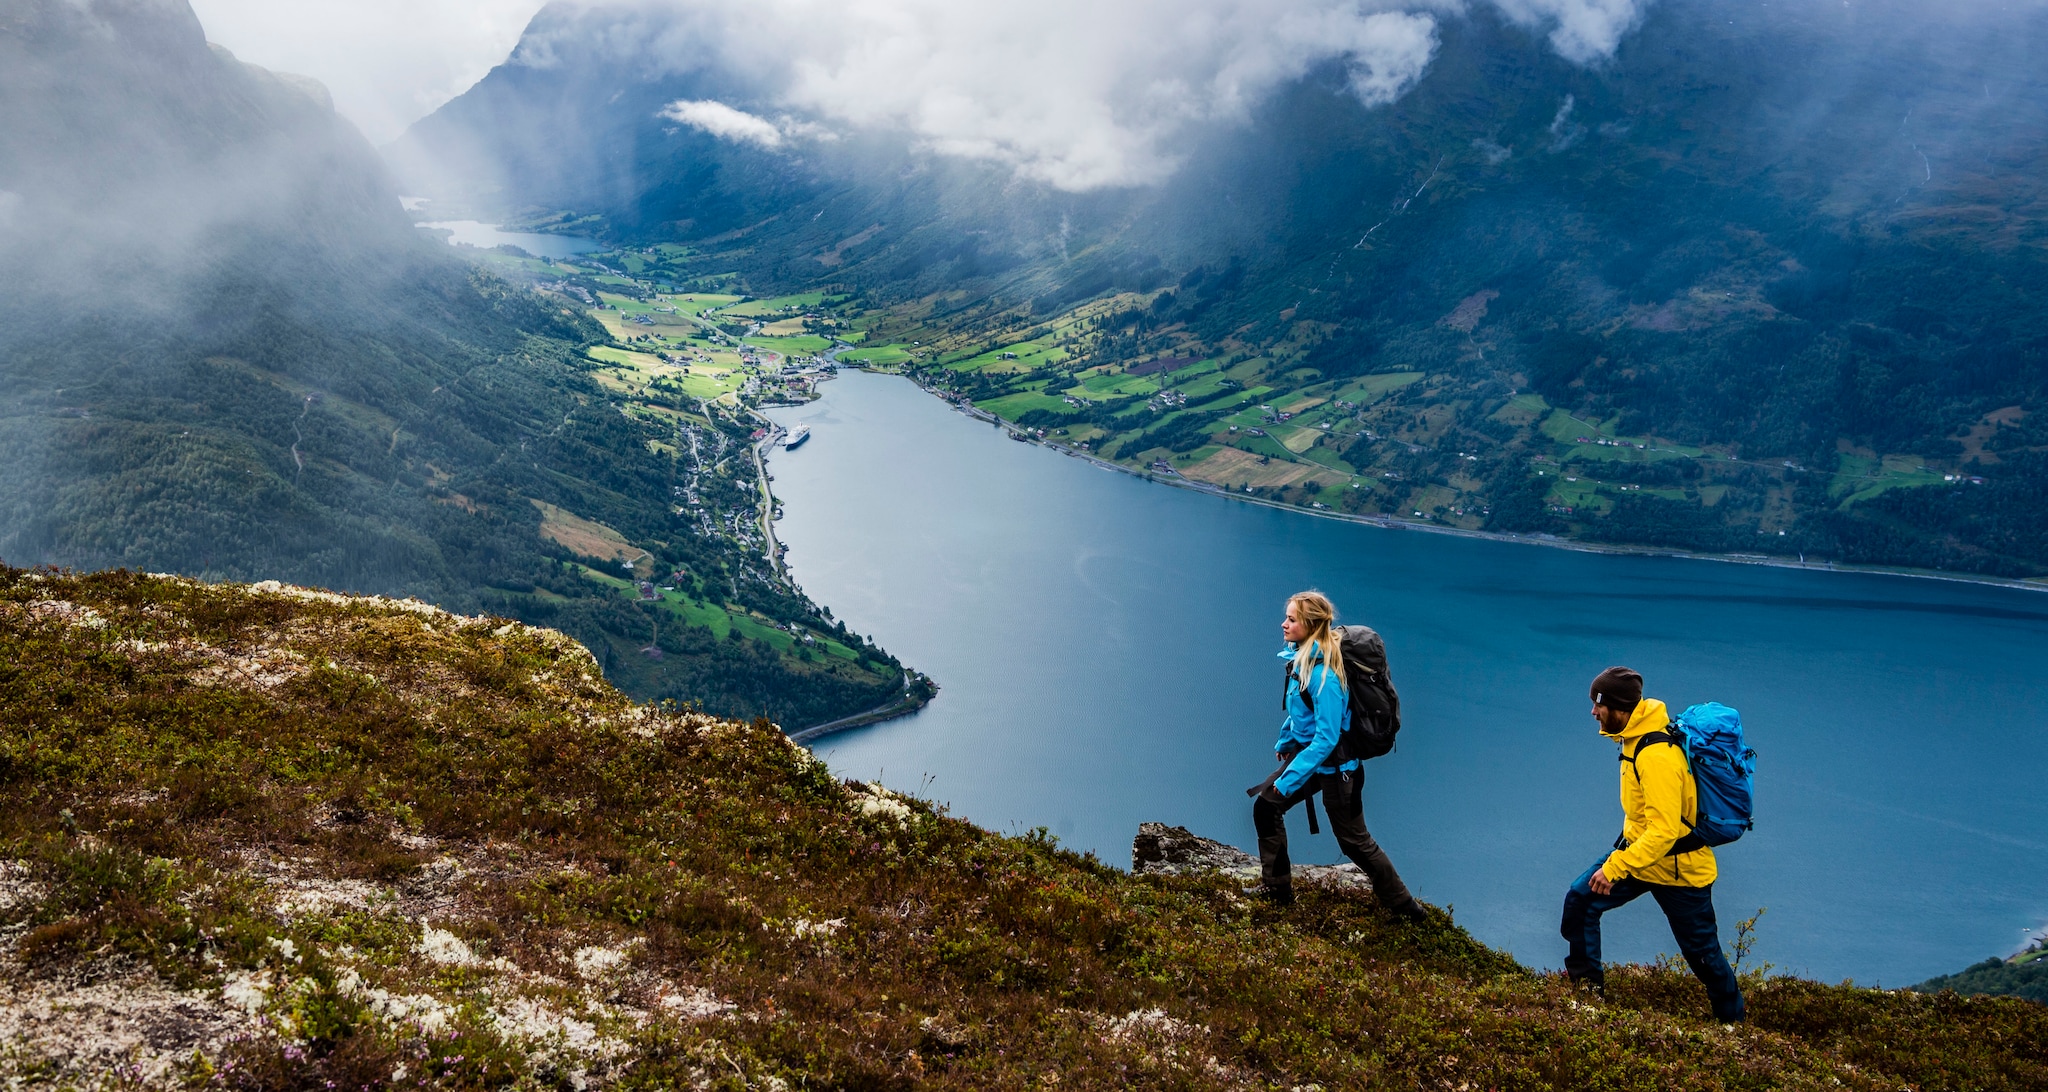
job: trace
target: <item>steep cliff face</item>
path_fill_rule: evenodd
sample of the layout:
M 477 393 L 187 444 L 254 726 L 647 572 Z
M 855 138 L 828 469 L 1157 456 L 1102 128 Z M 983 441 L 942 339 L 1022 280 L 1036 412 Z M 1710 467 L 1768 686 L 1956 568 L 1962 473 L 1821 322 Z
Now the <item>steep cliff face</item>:
M 1617 968 L 1600 998 L 1479 946 L 1442 912 L 1414 925 L 1393 922 L 1345 875 L 1307 884 L 1286 912 L 1241 897 L 1237 880 L 1198 868 L 1132 875 L 1062 850 L 1044 836 L 1000 837 L 879 786 L 843 782 L 768 726 L 634 704 L 603 683 L 588 652 L 560 634 L 396 600 L 355 598 L 285 585 L 211 585 L 175 578 L 0 570 L 0 1080 L 85 1083 L 114 1074 L 131 1086 L 236 1088 L 743 1087 L 1419 1088 L 2039 1088 L 2048 1078 L 2048 1008 L 2014 1000 L 1930 997 L 1751 975 L 1749 1027 L 1702 1024 L 1706 1000 L 1683 966 Z M 1148 827 L 1145 858 L 1191 864 L 1186 832 Z

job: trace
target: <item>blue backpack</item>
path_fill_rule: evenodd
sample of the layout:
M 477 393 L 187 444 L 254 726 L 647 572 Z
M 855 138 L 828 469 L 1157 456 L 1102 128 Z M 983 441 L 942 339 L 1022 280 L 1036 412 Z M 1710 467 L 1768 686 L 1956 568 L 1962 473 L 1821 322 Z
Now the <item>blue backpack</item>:
M 1732 843 L 1753 827 L 1753 786 L 1756 752 L 1747 747 L 1738 711 L 1719 703 L 1709 702 L 1687 708 L 1671 722 L 1671 730 L 1647 734 L 1640 739 L 1629 761 L 1645 747 L 1665 742 L 1681 748 L 1696 783 L 1697 819 L 1690 832 L 1673 845 L 1672 855 Z

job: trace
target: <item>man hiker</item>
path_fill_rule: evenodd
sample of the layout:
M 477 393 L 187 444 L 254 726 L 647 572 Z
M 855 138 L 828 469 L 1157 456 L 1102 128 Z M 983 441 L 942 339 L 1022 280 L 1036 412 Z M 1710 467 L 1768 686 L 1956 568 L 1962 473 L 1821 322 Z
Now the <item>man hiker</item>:
M 1697 786 L 1682 745 L 1672 737 L 1666 704 L 1643 696 L 1643 676 L 1627 667 L 1612 667 L 1601 673 L 1591 684 L 1592 713 L 1602 735 L 1621 746 L 1620 793 L 1625 828 L 1614 849 L 1574 882 L 1565 896 L 1561 932 L 1570 945 L 1565 967 L 1572 980 L 1604 988 L 1600 927 L 1601 915 L 1646 893 L 1652 895 L 1666 916 L 1687 964 L 1707 989 L 1716 1019 L 1727 1024 L 1744 1020 L 1745 1006 L 1738 982 L 1720 946 L 1710 891 L 1718 873 L 1714 853 L 1690 830 L 1698 820 Z

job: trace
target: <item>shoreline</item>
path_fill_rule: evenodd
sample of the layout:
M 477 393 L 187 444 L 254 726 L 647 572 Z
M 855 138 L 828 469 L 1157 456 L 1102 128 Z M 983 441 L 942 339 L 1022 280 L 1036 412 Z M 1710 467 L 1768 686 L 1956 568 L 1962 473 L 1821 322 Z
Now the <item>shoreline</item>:
M 1175 474 L 1170 477 L 1124 466 L 1069 447 L 1037 438 L 986 410 L 940 398 L 961 414 L 1000 426 L 1010 436 L 1107 470 L 1233 502 L 1257 505 L 1317 518 L 1324 518 L 1396 531 L 1412 531 L 1617 556 L 1660 557 L 1808 571 L 1890 576 L 1983 585 L 2048 594 L 2048 578 L 2031 580 L 1893 566 L 1862 565 L 1803 561 L 1769 556 L 1685 550 L 1677 548 L 1587 542 L 1545 534 L 1527 534 L 1473 530 L 1387 516 L 1371 516 L 1328 509 L 1314 509 L 1235 492 Z M 863 368 L 878 374 L 900 374 Z M 939 395 L 920 385 L 928 394 Z
M 902 689 L 893 700 L 867 711 L 792 732 L 785 729 L 784 733 L 791 742 L 804 746 L 832 734 L 907 716 L 924 708 L 935 694 L 920 697 L 912 696 L 911 685 L 922 678 L 934 692 L 937 688 L 928 677 L 913 669 L 905 668 Z

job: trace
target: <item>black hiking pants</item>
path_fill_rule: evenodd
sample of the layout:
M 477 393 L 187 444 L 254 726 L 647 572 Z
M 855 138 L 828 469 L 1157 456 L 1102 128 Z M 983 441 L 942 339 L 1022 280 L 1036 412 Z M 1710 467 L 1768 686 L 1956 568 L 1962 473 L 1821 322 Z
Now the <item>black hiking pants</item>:
M 1648 883 L 1632 877 L 1613 882 L 1607 895 L 1596 894 L 1590 887 L 1591 876 L 1605 864 L 1605 854 L 1567 889 L 1560 929 L 1569 946 L 1565 966 L 1570 978 L 1604 988 L 1605 979 L 1601 953 L 1601 918 L 1606 913 L 1650 893 L 1665 915 L 1686 963 L 1707 990 L 1715 1019 L 1727 1023 L 1745 1020 L 1745 1003 L 1738 980 L 1719 943 L 1710 886 L 1697 888 Z
M 1293 795 L 1276 804 L 1261 796 L 1254 799 L 1253 820 L 1257 831 L 1263 883 L 1270 891 L 1291 891 L 1291 865 L 1284 815 L 1296 804 L 1316 792 L 1321 794 L 1332 832 L 1344 854 L 1366 874 L 1382 907 L 1405 914 L 1420 909 L 1385 852 L 1379 847 L 1365 826 L 1362 807 L 1362 769 L 1332 774 L 1315 774 Z

